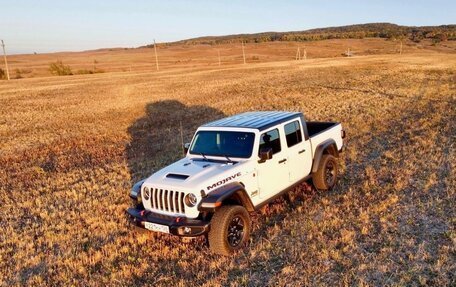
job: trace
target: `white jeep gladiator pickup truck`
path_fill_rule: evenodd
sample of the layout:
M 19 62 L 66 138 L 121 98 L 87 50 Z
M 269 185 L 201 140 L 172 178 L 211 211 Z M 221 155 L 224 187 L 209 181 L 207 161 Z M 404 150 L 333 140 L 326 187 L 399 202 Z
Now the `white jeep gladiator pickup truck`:
M 185 157 L 135 184 L 130 193 L 135 206 L 126 211 L 136 225 L 149 230 L 187 237 L 208 235 L 209 245 L 212 251 L 219 254 L 227 255 L 243 246 L 249 239 L 251 225 L 249 212 L 253 212 L 302 182 L 311 179 L 313 184 L 319 190 L 329 190 L 335 185 L 338 172 L 338 156 L 342 150 L 345 133 L 340 123 L 328 122 L 306 122 L 301 112 L 249 112 L 232 116 L 208 123 L 198 128 L 191 142 L 185 145 Z

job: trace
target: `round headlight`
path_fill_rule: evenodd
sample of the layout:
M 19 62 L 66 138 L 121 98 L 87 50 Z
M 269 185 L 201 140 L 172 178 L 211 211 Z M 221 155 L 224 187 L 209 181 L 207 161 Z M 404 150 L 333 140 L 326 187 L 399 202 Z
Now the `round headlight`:
M 195 194 L 191 193 L 190 193 L 186 195 L 184 200 L 186 205 L 190 207 L 191 207 L 195 206 L 197 202 L 197 198 Z
M 150 189 L 148 187 L 144 187 L 143 191 L 143 195 L 145 200 L 149 200 L 150 196 Z

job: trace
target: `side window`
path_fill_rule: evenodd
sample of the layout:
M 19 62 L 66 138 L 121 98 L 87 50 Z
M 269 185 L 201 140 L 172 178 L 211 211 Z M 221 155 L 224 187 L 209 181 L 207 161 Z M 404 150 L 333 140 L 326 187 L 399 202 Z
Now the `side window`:
M 285 130 L 287 145 L 289 147 L 291 147 L 301 142 L 302 142 L 302 137 L 301 126 L 298 120 L 293 122 L 289 123 L 284 126 Z
M 278 129 L 275 129 L 261 135 L 260 140 L 260 144 L 259 149 L 266 148 L 272 148 L 273 152 L 273 154 L 277 153 L 281 151 L 281 147 L 280 142 L 279 133 Z

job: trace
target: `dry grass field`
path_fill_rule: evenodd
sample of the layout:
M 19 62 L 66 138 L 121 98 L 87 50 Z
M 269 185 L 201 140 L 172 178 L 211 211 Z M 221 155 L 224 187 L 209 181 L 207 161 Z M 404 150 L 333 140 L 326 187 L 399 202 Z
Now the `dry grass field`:
M 154 50 L 150 48 L 125 49 L 118 48 L 116 49 L 102 49 L 93 51 L 77 52 L 69 52 L 23 55 L 13 55 L 9 57 L 9 64 L 12 78 L 21 77 L 25 78 L 51 76 L 49 69 L 50 63 L 60 61 L 71 67 L 73 74 L 81 70 L 95 70 L 107 72 L 135 72 L 156 71 Z M 287 42 L 249 43 L 245 45 L 246 59 L 247 63 L 261 63 L 294 60 L 299 46 L 302 54 L 306 48 L 307 59 L 341 57 L 349 47 L 352 54 L 359 56 L 381 54 L 397 54 L 400 48 L 400 41 L 387 40 L 378 38 L 369 38 L 365 39 L 340 39 L 306 42 Z M 175 45 L 167 46 L 162 44 L 158 44 L 158 53 L 160 68 L 168 71 L 172 70 L 179 71 L 183 69 L 188 70 L 196 70 L 212 68 L 219 68 L 218 53 L 219 51 L 222 68 L 243 63 L 242 48 L 239 43 L 212 45 Z M 408 40 L 403 42 L 403 53 L 419 53 L 440 52 L 456 54 L 456 41 L 447 41 L 434 46 L 430 40 L 423 40 L 419 44 Z
M 45 77 L 0 82 L 0 285 L 95 286 L 126 286 L 143 284 L 153 286 L 320 286 L 381 286 L 456 285 L 455 151 L 456 131 L 456 54 L 429 50 L 403 54 L 371 55 L 348 58 L 328 58 L 274 62 L 183 70 L 141 71 L 60 77 Z M 139 233 L 130 227 L 123 211 L 131 204 L 128 195 L 131 184 L 181 157 L 179 122 L 183 122 L 187 141 L 198 125 L 211 120 L 249 110 L 291 110 L 304 112 L 309 120 L 333 120 L 342 122 L 348 134 L 347 149 L 342 158 L 340 179 L 337 188 L 327 193 L 319 193 L 303 185 L 292 192 L 288 199 L 279 199 L 253 215 L 253 231 L 250 245 L 232 257 L 222 257 L 211 254 L 204 238 L 185 240 L 161 234 Z

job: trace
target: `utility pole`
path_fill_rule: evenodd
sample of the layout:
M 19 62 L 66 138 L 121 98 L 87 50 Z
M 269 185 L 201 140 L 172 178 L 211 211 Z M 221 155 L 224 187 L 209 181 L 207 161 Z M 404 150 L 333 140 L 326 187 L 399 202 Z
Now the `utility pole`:
M 296 54 L 296 60 L 300 60 L 301 58 L 300 48 L 298 47 Z
M 244 45 L 244 41 L 242 41 L 242 45 L 243 59 L 243 63 L 246 64 L 245 52 Z
M 307 55 L 306 48 L 304 48 L 303 57 L 305 61 L 307 59 Z
M 6 71 L 7 76 L 7 80 L 10 80 L 9 70 L 8 68 L 7 57 L 5 47 L 4 41 L 2 39 L 1 41 L 2 47 L 3 49 L 4 59 Z
M 154 49 L 155 53 L 156 67 L 157 72 L 159 69 L 158 57 L 157 52 L 156 43 L 154 38 Z

